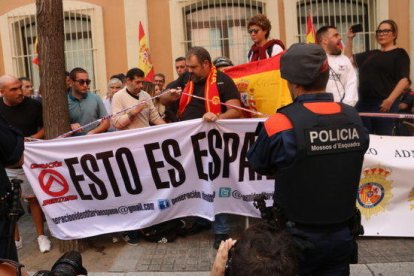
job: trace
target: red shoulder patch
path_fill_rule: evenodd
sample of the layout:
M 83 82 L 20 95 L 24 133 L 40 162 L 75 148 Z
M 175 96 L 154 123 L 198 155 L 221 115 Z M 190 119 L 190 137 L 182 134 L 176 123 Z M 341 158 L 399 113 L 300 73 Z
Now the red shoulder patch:
M 311 102 L 309 103 L 305 103 L 303 104 L 305 108 L 306 108 L 314 113 L 319 114 L 331 114 L 340 113 L 341 111 L 341 107 L 338 103 L 334 102 Z
M 293 126 L 289 118 L 284 115 L 285 114 L 279 113 L 277 113 L 265 121 L 264 126 L 269 137 L 275 134 L 283 131 L 288 130 L 293 128 Z

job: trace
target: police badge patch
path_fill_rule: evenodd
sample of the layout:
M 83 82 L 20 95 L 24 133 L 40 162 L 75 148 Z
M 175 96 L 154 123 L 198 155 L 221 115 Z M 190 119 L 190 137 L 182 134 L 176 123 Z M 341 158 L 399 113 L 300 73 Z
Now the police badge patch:
M 373 216 L 377 214 L 385 211 L 392 197 L 392 181 L 386 179 L 391 173 L 391 171 L 387 169 L 379 167 L 375 167 L 373 168 L 368 168 L 363 170 L 363 178 L 361 179 L 358 191 L 357 199 L 362 215 L 368 220 Z

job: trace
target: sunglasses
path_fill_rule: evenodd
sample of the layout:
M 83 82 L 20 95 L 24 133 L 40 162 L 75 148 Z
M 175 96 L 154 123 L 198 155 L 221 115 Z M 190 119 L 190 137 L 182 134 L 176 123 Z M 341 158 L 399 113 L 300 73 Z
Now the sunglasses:
M 376 29 L 376 33 L 377 35 L 384 34 L 388 34 L 394 31 L 390 29 L 378 29 L 377 31 Z
M 80 84 L 80 85 L 84 85 L 86 83 L 88 86 L 91 82 L 91 80 L 89 79 L 83 80 L 85 79 L 78 79 L 80 80 L 76 80 L 74 81 Z
M 257 29 L 249 29 L 248 32 L 250 34 L 254 33 L 252 34 L 256 34 L 261 30 Z

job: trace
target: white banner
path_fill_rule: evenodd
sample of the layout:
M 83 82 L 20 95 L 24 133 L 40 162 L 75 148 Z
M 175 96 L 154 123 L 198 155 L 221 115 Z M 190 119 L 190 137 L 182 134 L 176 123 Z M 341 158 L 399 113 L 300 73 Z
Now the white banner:
M 213 220 L 216 213 L 229 213 L 259 217 L 259 211 L 253 207 L 253 196 L 265 192 L 268 198 L 267 205 L 271 204 L 275 181 L 261 176 L 250 169 L 246 159 L 246 152 L 255 139 L 254 132 L 260 119 L 225 120 L 214 123 L 205 123 L 199 119 L 174 124 L 88 136 L 26 143 L 24 170 L 44 211 L 52 235 L 60 239 L 77 239 L 101 234 L 142 228 L 175 218 L 187 216 L 199 216 Z M 366 235 L 397 236 L 414 236 L 413 206 L 414 202 L 413 182 L 414 176 L 414 138 L 382 137 L 371 136 L 371 146 L 366 156 L 357 205 L 361 205 Z
M 174 124 L 88 136 L 29 143 L 26 145 L 24 170 L 45 213 L 52 236 L 62 239 L 76 239 L 106 233 L 142 228 L 173 218 L 189 216 L 199 216 L 212 220 L 217 213 L 233 213 L 248 216 L 259 216 L 259 212 L 253 207 L 253 199 L 256 193 L 266 192 L 271 200 L 274 188 L 274 181 L 263 178 L 250 169 L 245 156 L 249 147 L 254 141 L 254 131 L 259 119 L 223 121 L 216 123 L 205 123 L 200 119 Z
M 357 204 L 361 211 L 363 220 L 362 221 L 365 228 L 365 235 L 370 236 L 391 236 L 414 237 L 414 137 L 404 137 L 382 136 L 370 135 L 370 146 L 365 156 L 362 174 L 358 193 Z

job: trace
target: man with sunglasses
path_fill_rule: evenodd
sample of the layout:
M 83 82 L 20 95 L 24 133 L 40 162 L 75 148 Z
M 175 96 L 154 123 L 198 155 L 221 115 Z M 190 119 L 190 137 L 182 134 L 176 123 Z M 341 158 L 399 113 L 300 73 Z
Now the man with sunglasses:
M 333 95 L 324 91 L 329 77 L 329 68 L 325 51 L 319 45 L 298 43 L 291 46 L 281 58 L 281 77 L 287 80 L 294 103 L 284 107 L 257 128 L 258 137 L 247 154 L 250 166 L 257 172 L 263 175 L 275 176 L 274 204 L 288 221 L 286 225 L 295 240 L 303 244 L 312 243 L 313 247 L 303 250 L 298 257 L 299 265 L 299 275 L 349 275 L 351 262 L 357 247 L 353 239 L 353 229 L 356 218 L 356 199 L 364 156 L 369 144 L 369 135 L 355 109 L 349 105 L 333 102 Z M 300 240 L 300 236 L 306 237 L 307 241 Z
M 71 80 L 69 81 L 71 88 L 68 94 L 69 114 L 72 130 L 78 129 L 82 126 L 95 121 L 103 117 L 107 116 L 107 112 L 101 98 L 94 93 L 89 92 L 89 86 L 91 81 L 88 77 L 87 71 L 82 68 L 77 67 L 72 70 L 69 75 Z M 110 124 L 109 120 L 105 119 L 99 123 L 89 126 L 74 135 L 87 135 L 105 132 L 109 128 Z

